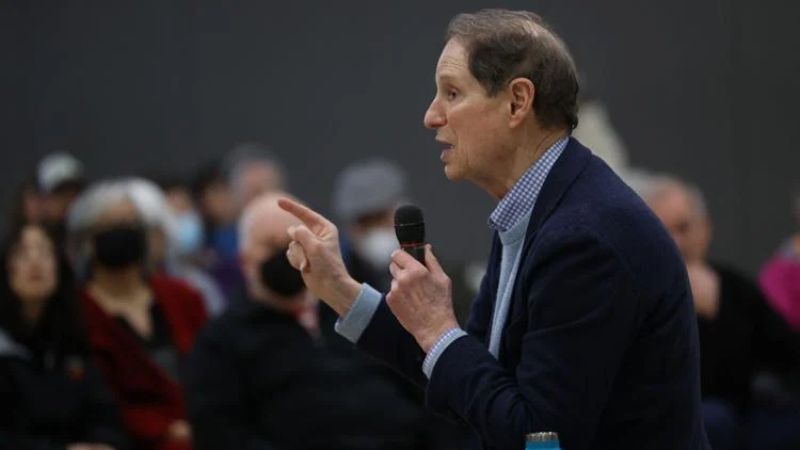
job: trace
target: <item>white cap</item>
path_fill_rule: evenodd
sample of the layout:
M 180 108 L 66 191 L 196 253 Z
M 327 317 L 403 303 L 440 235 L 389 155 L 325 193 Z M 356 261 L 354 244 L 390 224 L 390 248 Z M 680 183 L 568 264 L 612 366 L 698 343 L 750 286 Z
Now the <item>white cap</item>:
M 39 162 L 37 170 L 37 180 L 40 190 L 45 193 L 50 193 L 65 183 L 70 182 L 82 183 L 84 180 L 84 172 L 82 163 L 72 155 L 62 152 L 48 154 Z

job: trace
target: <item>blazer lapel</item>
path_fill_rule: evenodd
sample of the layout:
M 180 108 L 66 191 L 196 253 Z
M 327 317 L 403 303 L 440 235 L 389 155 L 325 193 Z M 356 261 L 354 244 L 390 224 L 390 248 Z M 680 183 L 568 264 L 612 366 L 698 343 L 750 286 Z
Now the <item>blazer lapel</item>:
M 531 243 L 532 237 L 559 203 L 563 195 L 590 161 L 592 156 L 591 152 L 574 138 L 571 137 L 565 149 L 548 174 L 537 199 L 526 232 L 526 247 Z
M 519 322 L 526 320 L 527 316 L 527 305 L 524 299 L 520 299 L 520 281 L 529 271 L 526 266 L 530 261 L 525 258 L 536 238 L 537 231 L 557 206 L 565 193 L 591 160 L 592 156 L 591 152 L 574 138 L 570 138 L 567 146 L 548 174 L 537 199 L 527 227 L 525 240 L 512 294 L 510 311 L 504 327 L 500 356 L 504 359 L 517 353 L 514 348 L 506 348 L 511 343 L 520 343 L 520 339 L 505 336 L 510 332 L 516 332 Z

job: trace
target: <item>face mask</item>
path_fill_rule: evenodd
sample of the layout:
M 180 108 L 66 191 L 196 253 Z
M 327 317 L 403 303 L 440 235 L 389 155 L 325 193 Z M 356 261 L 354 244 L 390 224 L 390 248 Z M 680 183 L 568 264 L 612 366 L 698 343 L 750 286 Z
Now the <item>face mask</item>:
M 175 253 L 179 256 L 191 255 L 195 253 L 201 248 L 203 241 L 203 223 L 199 216 L 194 212 L 185 212 L 177 216 L 177 224 L 175 236 Z
M 144 261 L 144 257 L 146 252 L 146 234 L 143 227 L 134 225 L 119 225 L 104 230 L 94 235 L 94 256 L 98 263 L 109 268 L 120 268 Z
M 357 241 L 355 246 L 358 254 L 368 262 L 373 268 L 381 270 L 387 270 L 391 260 L 391 256 L 392 252 L 400 247 L 393 229 L 377 228 L 369 231 L 361 238 Z
M 260 274 L 261 280 L 265 287 L 278 294 L 284 297 L 293 297 L 305 289 L 305 285 L 300 272 L 291 266 L 286 255 L 286 249 L 282 249 L 271 258 L 261 263 L 260 270 Z

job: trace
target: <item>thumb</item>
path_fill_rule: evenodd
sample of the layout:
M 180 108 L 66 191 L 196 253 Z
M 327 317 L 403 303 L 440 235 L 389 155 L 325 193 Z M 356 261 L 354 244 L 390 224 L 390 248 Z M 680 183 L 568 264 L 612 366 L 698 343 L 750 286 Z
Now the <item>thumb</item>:
M 303 225 L 297 225 L 289 227 L 288 233 L 291 239 L 297 242 L 306 250 L 315 245 L 318 240 L 317 236 L 310 231 L 307 226 Z
M 425 264 L 429 271 L 433 273 L 444 273 L 444 271 L 435 255 L 433 253 L 431 244 L 425 244 Z

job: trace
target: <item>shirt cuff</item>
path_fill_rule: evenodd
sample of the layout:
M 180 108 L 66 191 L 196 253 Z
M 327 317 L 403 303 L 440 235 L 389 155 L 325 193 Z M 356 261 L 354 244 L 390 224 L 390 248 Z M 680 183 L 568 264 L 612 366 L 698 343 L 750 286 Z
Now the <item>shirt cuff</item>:
M 382 294 L 364 282 L 362 288 L 359 294 L 356 298 L 347 314 L 336 321 L 335 327 L 335 331 L 353 343 L 357 343 L 364 331 L 368 326 L 379 306 L 382 298 Z
M 450 344 L 451 344 L 456 340 L 468 334 L 460 328 L 451 328 L 451 329 L 442 334 L 428 353 L 423 361 L 422 370 L 426 376 L 430 379 L 434 368 L 439 358 Z

